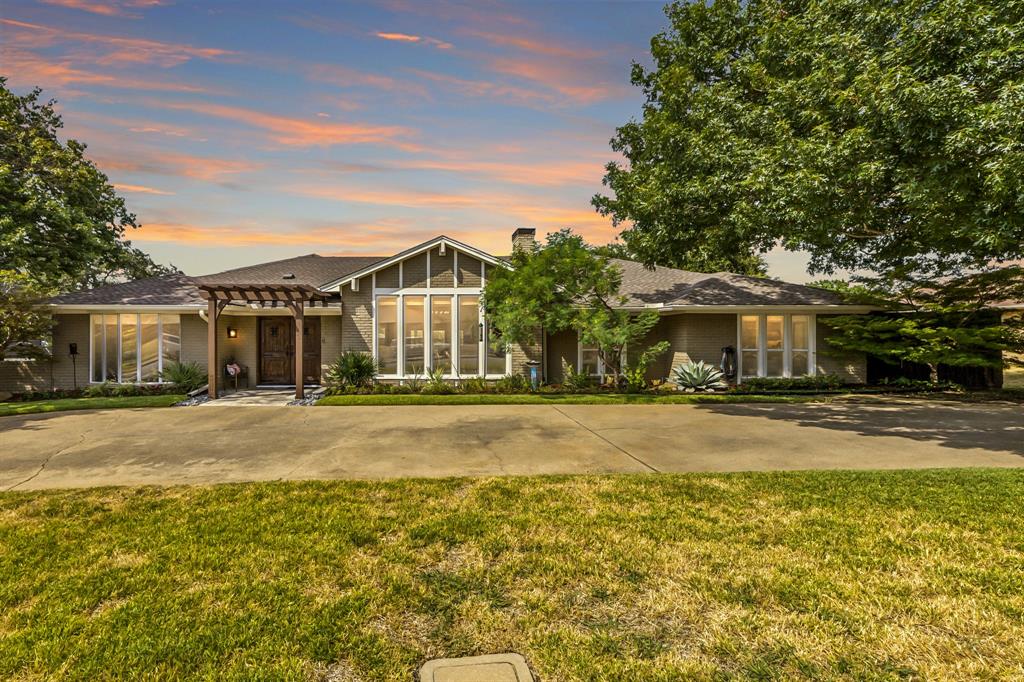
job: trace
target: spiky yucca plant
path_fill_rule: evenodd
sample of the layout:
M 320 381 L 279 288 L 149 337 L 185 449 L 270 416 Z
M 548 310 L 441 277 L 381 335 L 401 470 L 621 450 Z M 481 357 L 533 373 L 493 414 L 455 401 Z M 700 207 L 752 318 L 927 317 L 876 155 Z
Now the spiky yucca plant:
M 674 380 L 681 390 L 689 392 L 703 391 L 710 392 L 727 387 L 723 374 L 719 369 L 702 361 L 695 363 L 691 361 L 676 367 L 673 371 Z

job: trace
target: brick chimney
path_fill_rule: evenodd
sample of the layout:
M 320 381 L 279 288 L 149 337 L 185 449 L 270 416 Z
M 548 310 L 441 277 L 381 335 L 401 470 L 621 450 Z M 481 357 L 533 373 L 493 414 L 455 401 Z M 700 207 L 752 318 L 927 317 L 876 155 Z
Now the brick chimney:
M 531 250 L 535 244 L 535 236 L 536 232 L 535 228 L 517 228 L 513 233 L 512 238 L 513 252 L 517 251 L 521 249 Z

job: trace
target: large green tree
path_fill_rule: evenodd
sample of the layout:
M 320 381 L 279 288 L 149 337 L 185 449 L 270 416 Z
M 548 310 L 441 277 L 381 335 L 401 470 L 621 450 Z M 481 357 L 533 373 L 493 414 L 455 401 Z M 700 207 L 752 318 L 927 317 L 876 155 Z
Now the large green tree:
M 611 144 L 629 163 L 608 165 L 605 181 L 612 195 L 594 197 L 596 207 L 618 223 L 631 222 L 621 237 L 643 261 L 697 268 L 726 261 L 742 272 L 756 255 L 777 245 L 809 252 L 811 272 L 857 269 L 904 276 L 955 275 L 1024 256 L 1024 2 L 1017 0 L 716 0 L 670 4 L 666 10 L 671 27 L 651 41 L 653 69 L 634 64 L 632 79 L 646 97 L 642 118 L 621 126 Z
M 117 279 L 134 279 L 174 271 L 155 262 L 126 239 L 126 232 L 137 227 L 136 217 L 127 210 L 124 200 L 118 196 L 105 175 L 84 155 L 85 145 L 75 140 L 61 141 L 57 135 L 63 123 L 50 102 L 40 102 L 38 89 L 20 97 L 8 89 L 4 78 L 0 77 L 0 270 L 11 270 L 24 274 L 40 287 L 57 291 L 65 291 L 96 286 Z
M 637 347 L 659 319 L 656 311 L 632 313 L 622 308 L 625 299 L 620 293 L 622 272 L 597 250 L 587 246 L 581 237 L 566 229 L 548 235 L 546 246 L 529 249 L 517 249 L 512 256 L 512 269 L 496 268 L 487 280 L 482 299 L 487 318 L 501 333 L 500 344 L 531 343 L 540 329 L 554 333 L 570 330 L 577 332 L 583 344 L 596 346 L 599 357 L 617 385 L 626 367 L 625 349 L 628 345 L 641 363 L 648 363 L 669 347 L 665 341 L 645 349 Z

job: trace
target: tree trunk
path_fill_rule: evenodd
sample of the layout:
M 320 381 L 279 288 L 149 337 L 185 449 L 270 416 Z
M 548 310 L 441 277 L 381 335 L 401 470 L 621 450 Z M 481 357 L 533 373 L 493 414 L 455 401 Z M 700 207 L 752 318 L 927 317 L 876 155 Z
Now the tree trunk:
M 930 373 L 929 377 L 930 383 L 937 384 L 939 380 L 938 373 L 938 364 L 928 363 Z

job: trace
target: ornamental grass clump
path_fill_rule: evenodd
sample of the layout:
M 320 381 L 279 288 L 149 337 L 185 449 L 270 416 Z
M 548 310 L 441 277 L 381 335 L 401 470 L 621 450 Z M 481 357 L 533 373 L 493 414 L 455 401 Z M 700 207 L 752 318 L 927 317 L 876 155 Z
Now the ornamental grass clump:
M 328 368 L 325 375 L 328 386 L 332 389 L 344 389 L 350 387 L 361 388 L 371 386 L 378 372 L 377 363 L 371 354 L 352 351 L 344 351 Z
M 673 371 L 673 378 L 679 389 L 690 393 L 699 392 L 711 392 L 727 388 L 723 373 L 718 368 L 702 361 L 695 362 L 691 361 L 676 367 Z

